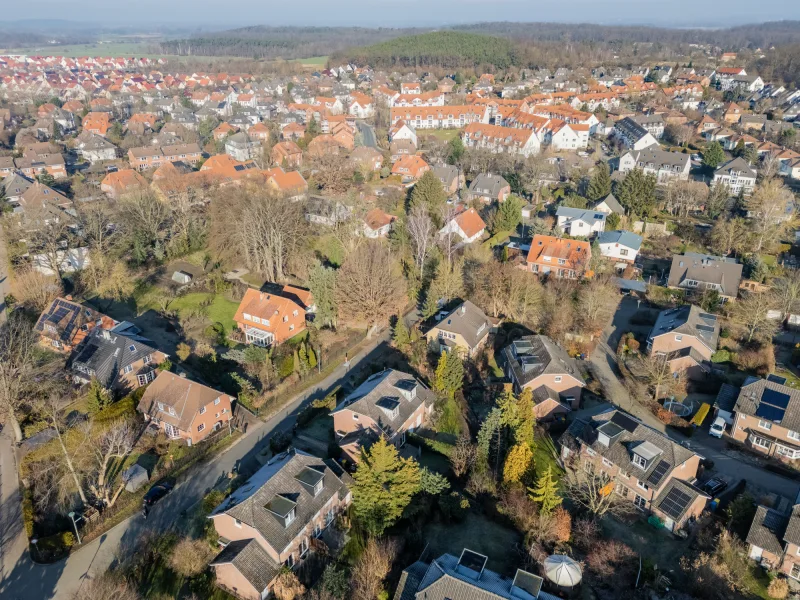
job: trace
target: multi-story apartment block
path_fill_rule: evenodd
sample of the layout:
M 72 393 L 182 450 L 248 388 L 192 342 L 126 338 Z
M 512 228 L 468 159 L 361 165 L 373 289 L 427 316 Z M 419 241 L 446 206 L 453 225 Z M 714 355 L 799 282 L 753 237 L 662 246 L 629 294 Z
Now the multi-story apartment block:
M 390 112 L 392 125 L 397 124 L 401 120 L 415 129 L 438 129 L 461 128 L 473 123 L 489 123 L 487 107 L 472 105 L 451 106 L 436 107 L 393 107 Z
M 688 180 L 690 169 L 690 156 L 686 154 L 661 150 L 659 145 L 655 144 L 640 150 L 632 150 L 624 154 L 619 160 L 619 171 L 624 174 L 638 167 L 646 174 L 653 174 L 656 178 L 658 184 L 665 184 L 675 179 Z

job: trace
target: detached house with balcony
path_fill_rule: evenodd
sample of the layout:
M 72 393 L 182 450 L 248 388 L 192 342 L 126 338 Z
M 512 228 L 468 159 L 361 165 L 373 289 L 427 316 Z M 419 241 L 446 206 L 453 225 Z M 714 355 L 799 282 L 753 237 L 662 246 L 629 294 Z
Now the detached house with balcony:
M 105 389 L 126 393 L 152 382 L 157 377 L 157 367 L 169 356 L 154 347 L 153 342 L 136 334 L 98 328 L 94 328 L 73 353 L 68 362 L 68 366 L 76 383 L 89 383 L 94 377 Z
M 731 196 L 735 196 L 742 192 L 745 195 L 752 195 L 756 184 L 757 174 L 747 161 L 740 157 L 737 157 L 719 166 L 714 172 L 712 187 L 719 185 L 725 185 L 729 188 Z
M 379 437 L 383 437 L 390 443 L 399 448 L 405 444 L 407 432 L 412 431 L 422 426 L 429 418 L 432 412 L 436 395 L 412 375 L 392 369 L 386 369 L 371 376 L 339 404 L 331 413 L 334 420 L 334 429 L 340 448 L 350 461 L 356 462 L 360 461 L 361 449 L 370 445 Z
M 581 391 L 586 385 L 575 360 L 569 357 L 565 351 L 547 336 L 539 335 L 521 337 L 505 348 L 502 353 L 505 373 L 518 394 L 527 388 L 533 390 L 534 412 L 538 420 L 544 421 L 564 418 L 565 414 L 580 407 Z
M 167 371 L 162 371 L 147 388 L 138 405 L 137 410 L 144 415 L 145 419 L 164 432 L 169 439 L 184 439 L 190 446 L 199 442 L 228 423 L 232 416 L 232 407 L 233 397 L 188 379 Z
M 528 270 L 541 276 L 548 276 L 561 278 L 576 279 L 582 277 L 591 257 L 591 245 L 586 241 L 561 238 L 538 234 L 533 237 L 527 259 Z
M 56 298 L 43 312 L 36 323 L 35 330 L 40 336 L 40 343 L 45 347 L 58 352 L 69 353 L 75 348 L 96 328 L 100 328 L 108 330 L 113 329 L 118 323 L 114 320 L 92 309 L 74 302 L 70 298 Z
M 619 171 L 624 174 L 638 168 L 646 174 L 651 174 L 655 176 L 658 184 L 665 184 L 675 179 L 688 180 L 690 169 L 690 156 L 686 154 L 661 150 L 659 145 L 655 144 L 640 150 L 632 150 L 624 154 L 619 160 Z
M 716 316 L 705 312 L 695 305 L 686 305 L 665 310 L 660 313 L 647 339 L 647 353 L 657 355 L 665 355 L 670 364 L 671 372 L 685 372 L 690 379 L 703 379 L 711 370 L 711 357 L 717 349 L 720 330 L 720 325 Z
M 605 228 L 607 214 L 603 212 L 587 209 L 560 206 L 556 211 L 557 225 L 565 234 L 575 237 L 589 237 L 595 234 L 603 232 Z
M 326 546 L 327 529 L 350 504 L 352 497 L 345 480 L 350 480 L 336 465 L 297 450 L 291 450 L 273 458 L 227 498 L 209 515 L 219 536 L 219 542 L 223 549 L 210 563 L 216 575 L 216 585 L 242 600 L 262 600 L 270 596 L 275 580 L 284 568 L 296 569 L 315 548 Z
M 599 476 L 601 482 L 607 480 L 608 493 L 614 493 L 631 502 L 640 510 L 657 516 L 669 531 L 678 531 L 700 516 L 710 497 L 691 483 L 696 479 L 701 457 L 624 412 L 612 408 L 598 415 L 573 421 L 560 439 L 562 459 L 574 468 Z
M 265 347 L 280 344 L 301 332 L 305 329 L 305 308 L 290 298 L 249 288 L 245 294 L 235 314 L 234 319 L 239 329 L 244 335 L 245 343 Z
M 469 300 L 463 302 L 442 319 L 427 332 L 426 336 L 429 346 L 433 351 L 441 353 L 446 351 L 457 350 L 468 356 L 473 356 L 485 345 L 492 327 L 492 323 L 484 312 Z
M 682 289 L 694 293 L 701 293 L 707 289 L 717 291 L 723 301 L 733 300 L 737 297 L 742 275 L 743 266 L 737 263 L 735 259 L 687 252 L 682 255 L 673 256 L 667 284 L 670 288 Z
M 734 423 L 731 432 L 733 438 L 755 452 L 785 461 L 794 461 L 800 458 L 800 391 L 786 385 L 786 379 L 771 374 L 766 379 L 746 380 L 739 392 L 734 408 Z

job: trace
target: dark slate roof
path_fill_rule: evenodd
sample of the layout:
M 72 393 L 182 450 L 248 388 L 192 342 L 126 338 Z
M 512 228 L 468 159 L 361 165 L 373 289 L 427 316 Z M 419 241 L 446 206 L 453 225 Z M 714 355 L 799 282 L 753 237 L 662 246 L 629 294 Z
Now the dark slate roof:
M 647 128 L 645 128 L 631 117 L 625 117 L 615 123 L 614 127 L 622 134 L 632 139 L 637 140 L 648 134 Z
M 688 510 L 698 497 L 702 497 L 709 498 L 707 494 L 685 481 L 676 478 L 672 478 L 658 495 L 653 504 L 653 506 L 668 515 L 678 524 L 682 521 Z M 690 498 L 684 505 L 678 516 L 670 514 L 668 510 L 665 511 L 664 502 L 671 492 L 676 489 L 682 492 Z
M 783 539 L 787 542 L 800 546 L 800 505 L 794 505 Z
M 701 285 L 691 289 L 703 290 L 702 283 L 709 283 L 719 285 L 723 295 L 736 298 L 741 279 L 743 266 L 720 257 L 692 254 L 688 253 L 684 255 L 674 255 L 669 275 L 668 286 L 673 287 L 678 287 L 686 280 L 698 281 Z
M 325 464 L 323 460 L 297 450 L 293 450 L 276 457 L 264 466 L 213 511 L 212 516 L 224 513 L 256 529 L 277 552 L 282 551 L 299 533 L 333 496 L 338 495 L 346 486 Z M 295 519 L 286 527 L 281 519 L 265 507 L 277 498 L 281 502 L 289 500 L 295 504 Z M 323 488 L 315 497 L 309 487 L 299 481 L 296 477 L 307 469 L 323 474 Z
M 232 564 L 259 593 L 264 591 L 272 580 L 279 574 L 281 566 L 274 562 L 269 555 L 255 539 L 231 541 L 211 562 L 210 566 Z
M 152 341 L 137 335 L 114 332 L 95 328 L 73 354 L 70 360 L 71 370 L 86 373 L 77 367 L 82 367 L 94 373 L 94 377 L 106 388 L 111 389 L 117 381 L 121 370 L 148 355 L 157 352 Z
M 731 384 L 723 383 L 715 401 L 715 407 L 722 411 L 733 412 L 740 390 L 741 389 Z
M 428 568 L 428 564 L 418 561 L 407 568 L 403 570 L 394 596 L 394 600 L 414 600 L 420 584 Z
M 483 311 L 471 302 L 467 300 L 463 302 L 437 324 L 436 328 L 443 331 L 462 335 L 470 348 L 475 348 L 489 333 L 491 325 L 487 317 Z
M 782 540 L 788 524 L 788 519 L 776 511 L 763 506 L 759 506 L 756 513 L 747 536 L 746 541 L 750 544 L 766 550 L 774 554 L 779 555 L 783 554 L 783 547 Z
M 431 169 L 444 186 L 450 186 L 453 181 L 457 179 L 459 175 L 459 171 L 457 167 L 449 165 L 439 165 L 441 166 L 436 166 Z
M 800 431 L 800 390 L 765 379 L 759 379 L 742 387 L 739 393 L 734 409 L 738 413 L 756 416 L 765 394 L 770 395 L 770 391 L 775 393 L 788 395 L 789 399 L 783 414 L 779 415 L 765 414 L 764 419 L 778 423 L 784 428 L 795 431 Z M 778 420 L 770 417 L 779 416 Z M 785 445 L 784 441 L 780 442 Z
M 481 173 L 472 181 L 469 187 L 469 192 L 473 194 L 486 196 L 497 197 L 503 188 L 509 186 L 509 183 L 502 177 L 498 175 L 487 174 Z
M 519 598 L 524 598 L 513 587 L 514 580 L 484 568 L 479 578 L 459 565 L 459 558 L 449 554 L 444 554 L 431 562 L 417 589 L 416 600 L 491 600 Z M 556 597 L 546 592 L 539 592 L 537 600 L 556 600 Z
M 693 452 L 683 447 L 663 434 L 647 426 L 628 414 L 616 409 L 611 409 L 585 420 L 579 418 L 572 422 L 567 430 L 561 437 L 559 443 L 575 451 L 582 445 L 587 445 L 598 454 L 607 459 L 625 471 L 635 475 L 638 480 L 647 481 L 661 462 L 667 463 L 658 470 L 663 472 L 659 480 L 664 480 L 673 470 L 694 456 Z M 643 444 L 648 444 L 643 447 L 658 453 L 648 461 L 647 468 L 643 470 L 632 462 L 634 453 L 645 452 L 639 447 Z M 606 430 L 611 429 L 617 434 L 612 437 L 608 446 L 600 442 L 598 430 L 601 426 Z M 652 487 L 658 489 L 658 485 L 653 483 Z
M 673 171 L 677 168 L 681 170 L 685 169 L 689 165 L 690 155 L 677 152 L 673 152 L 662 150 L 659 144 L 653 144 L 639 151 L 630 151 L 637 164 L 642 163 L 645 165 L 652 164 L 657 170 L 662 168 Z
M 574 360 L 568 356 L 566 352 L 548 337 L 540 335 L 522 337 L 503 349 L 503 354 L 507 363 L 511 366 L 514 377 L 521 387 L 543 374 L 570 375 L 582 383 L 583 378 Z
M 756 173 L 747 161 L 740 157 L 737 157 L 719 166 L 714 173 L 716 175 L 731 175 L 735 174 L 749 178 L 756 178 Z
M 370 377 L 343 400 L 331 414 L 347 409 L 369 417 L 376 423 L 386 435 L 390 438 L 421 404 L 431 405 L 435 400 L 435 395 L 412 375 L 391 369 L 387 369 Z M 405 393 L 413 393 L 414 397 L 409 399 Z M 392 408 L 396 408 L 396 416 L 392 417 Z
M 660 313 L 648 337 L 649 340 L 668 333 L 682 334 L 696 337 L 713 352 L 716 351 L 720 332 L 720 324 L 718 318 L 705 312 L 695 305 L 684 305 L 679 307 L 665 310 Z

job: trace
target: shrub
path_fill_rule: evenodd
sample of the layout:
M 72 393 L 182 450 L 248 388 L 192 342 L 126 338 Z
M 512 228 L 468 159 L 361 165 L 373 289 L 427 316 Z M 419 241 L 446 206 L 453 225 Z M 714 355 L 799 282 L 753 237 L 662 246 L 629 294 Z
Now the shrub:
M 185 343 L 178 343 L 176 350 L 176 354 L 181 361 L 186 361 L 191 354 L 191 349 L 189 345 Z
M 712 355 L 711 359 L 713 363 L 724 363 L 733 361 L 734 357 L 733 353 L 726 349 L 720 349 Z
M 785 599 L 789 593 L 789 588 L 787 580 L 784 578 L 775 578 L 769 584 L 767 592 L 770 598 L 774 598 L 778 600 Z
M 222 491 L 216 490 L 212 490 L 203 498 L 202 503 L 202 510 L 205 515 L 209 514 L 225 499 L 225 495 Z
M 592 571 L 597 575 L 607 581 L 615 580 L 622 584 L 622 572 L 631 570 L 633 563 L 637 560 L 637 555 L 630 547 L 623 543 L 615 540 L 604 540 L 595 544 L 587 557 L 587 563 Z
M 192 540 L 187 538 L 181 540 L 175 547 L 170 558 L 170 565 L 175 572 L 186 577 L 192 577 L 202 572 L 211 558 L 211 550 L 205 540 L 197 539 Z
M 42 561 L 53 561 L 67 554 L 75 543 L 75 538 L 72 532 L 65 531 L 50 536 L 39 538 L 36 546 Z
M 158 365 L 158 369 L 161 371 L 171 371 L 172 367 L 172 363 L 169 359 L 165 359 L 163 362 Z
M 722 328 L 720 332 L 720 338 L 724 338 L 725 339 L 729 338 L 731 334 L 729 329 L 727 328 Z
M 448 494 L 443 494 L 439 496 L 439 507 L 445 520 L 459 522 L 465 518 L 470 505 L 469 500 L 460 493 L 455 490 Z
M 288 433 L 279 431 L 273 434 L 270 439 L 269 443 L 271 451 L 276 454 L 285 451 L 289 446 L 291 442 L 291 437 Z

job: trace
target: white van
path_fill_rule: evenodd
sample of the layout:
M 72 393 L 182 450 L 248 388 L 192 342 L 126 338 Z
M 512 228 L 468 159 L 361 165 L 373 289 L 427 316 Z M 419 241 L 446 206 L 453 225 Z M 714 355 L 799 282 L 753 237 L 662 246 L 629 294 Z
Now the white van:
M 718 438 L 722 438 L 725 431 L 726 426 L 726 422 L 723 418 L 718 416 L 714 421 L 710 428 L 709 434 L 714 437 Z

